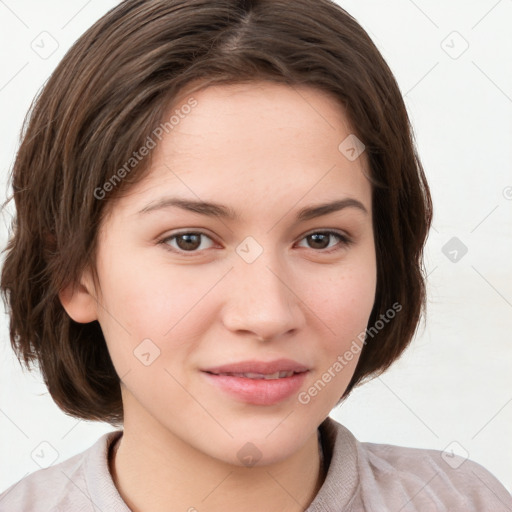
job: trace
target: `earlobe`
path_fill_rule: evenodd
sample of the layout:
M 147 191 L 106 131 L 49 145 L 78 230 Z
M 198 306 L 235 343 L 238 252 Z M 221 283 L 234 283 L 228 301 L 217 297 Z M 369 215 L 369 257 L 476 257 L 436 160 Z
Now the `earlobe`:
M 97 300 L 93 292 L 93 288 L 88 284 L 84 284 L 84 279 L 82 279 L 79 284 L 70 283 L 58 293 L 60 302 L 70 318 L 79 323 L 88 323 L 98 319 L 97 312 Z

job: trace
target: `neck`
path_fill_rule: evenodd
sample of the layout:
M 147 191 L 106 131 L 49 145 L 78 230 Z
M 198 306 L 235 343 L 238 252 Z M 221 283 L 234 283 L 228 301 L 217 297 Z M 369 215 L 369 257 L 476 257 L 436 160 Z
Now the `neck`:
M 293 512 L 304 511 L 316 496 L 325 478 L 325 471 L 321 462 L 317 432 L 311 436 L 300 450 L 287 459 L 271 465 L 248 467 L 235 466 L 211 457 L 194 449 L 169 433 L 163 438 L 149 434 L 147 430 L 131 429 L 126 420 L 123 434 L 111 451 L 109 467 L 114 482 L 121 496 L 132 512 L 153 512 L 168 511 L 171 503 L 173 510 L 199 511 L 212 512 L 242 509 L 247 512 L 265 511 Z

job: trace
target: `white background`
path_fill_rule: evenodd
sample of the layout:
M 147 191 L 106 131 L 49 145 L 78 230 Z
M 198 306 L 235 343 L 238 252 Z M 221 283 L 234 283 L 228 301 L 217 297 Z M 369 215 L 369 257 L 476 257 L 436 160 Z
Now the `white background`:
M 426 328 L 421 328 L 407 352 L 386 374 L 354 391 L 348 401 L 330 414 L 349 428 L 359 440 L 438 449 L 450 448 L 484 465 L 512 491 L 512 128 L 512 1 L 370 0 L 342 0 L 338 2 L 367 30 L 395 74 L 410 112 L 420 154 L 432 190 L 435 213 L 426 253 L 429 302 Z M 75 39 L 117 2 L 111 0 L 67 1 L 4 0 L 0 2 L 0 173 L 3 183 L 1 201 L 8 195 L 5 180 L 13 161 L 23 118 L 33 98 Z M 30 456 L 45 441 L 56 449 L 56 464 L 89 447 L 104 433 L 114 429 L 109 424 L 79 421 L 63 414 L 52 401 L 38 374 L 24 374 L 8 343 L 8 316 L 3 316 L 0 328 L 0 491 L 39 467 Z M 44 30 L 58 43 L 57 51 L 44 60 L 30 46 Z M 468 252 L 454 264 L 441 249 L 454 236 L 468 247 Z M 5 212 L 0 225 L 1 247 L 5 247 L 10 216 Z

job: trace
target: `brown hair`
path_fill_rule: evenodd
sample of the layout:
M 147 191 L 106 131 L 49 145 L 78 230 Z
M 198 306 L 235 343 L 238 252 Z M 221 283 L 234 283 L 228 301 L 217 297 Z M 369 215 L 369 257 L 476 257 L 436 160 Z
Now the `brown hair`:
M 422 272 L 422 253 L 433 213 L 429 188 L 415 148 L 413 132 L 398 85 L 384 59 L 363 28 L 347 12 L 330 0 L 125 0 L 111 10 L 81 36 L 63 58 L 31 106 L 24 123 L 18 152 L 11 173 L 16 213 L 1 276 L 2 299 L 10 306 L 10 341 L 20 363 L 38 363 L 51 396 L 63 411 L 75 417 L 118 424 L 124 420 L 119 378 L 113 365 L 98 321 L 83 324 L 72 321 L 62 306 L 57 293 L 68 284 L 77 285 L 84 269 L 90 267 L 98 287 L 95 261 L 98 230 L 117 197 L 145 177 L 151 164 L 151 153 L 126 174 L 104 201 L 97 199 L 97 191 L 141 148 L 185 86 L 196 85 L 191 91 L 214 85 L 266 80 L 289 85 L 308 85 L 332 94 L 343 105 L 357 137 L 365 144 L 373 188 L 372 204 L 377 262 L 377 290 L 369 325 L 374 325 L 394 302 L 402 306 L 401 312 L 365 344 L 344 399 L 355 385 L 382 372 L 399 357 L 414 335 L 427 300 Z

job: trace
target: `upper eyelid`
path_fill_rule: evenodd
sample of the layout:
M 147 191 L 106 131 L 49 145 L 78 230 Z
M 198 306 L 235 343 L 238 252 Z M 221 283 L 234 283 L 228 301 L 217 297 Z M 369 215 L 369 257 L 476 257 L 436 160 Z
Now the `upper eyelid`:
M 188 228 L 190 229 L 185 229 L 175 232 L 173 232 L 160 238 L 165 239 L 174 237 L 185 234 L 200 234 L 208 237 L 213 239 L 216 237 L 212 235 L 205 231 L 201 228 Z M 319 228 L 310 230 L 303 234 L 300 239 L 301 239 L 312 234 L 329 232 L 333 232 L 342 236 L 349 238 L 352 236 L 347 232 L 338 228 Z

